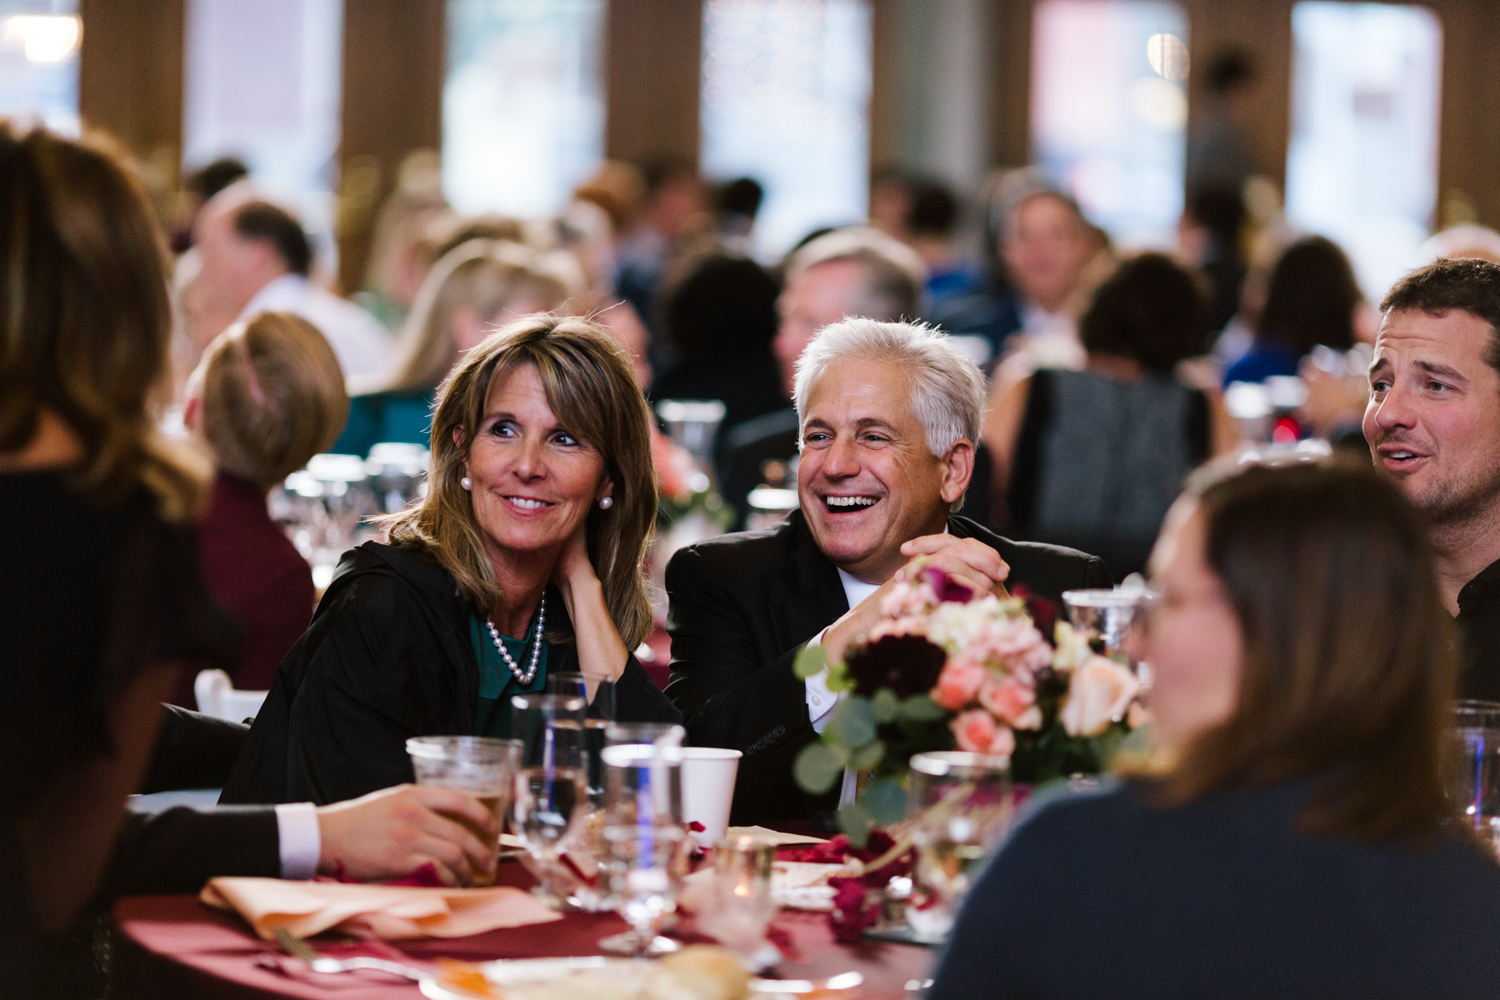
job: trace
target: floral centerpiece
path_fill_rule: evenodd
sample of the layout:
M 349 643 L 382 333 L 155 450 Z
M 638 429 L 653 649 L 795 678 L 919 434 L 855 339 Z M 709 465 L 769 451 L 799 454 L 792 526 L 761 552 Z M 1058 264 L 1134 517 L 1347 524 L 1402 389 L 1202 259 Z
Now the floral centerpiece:
M 856 802 L 840 809 L 840 825 L 852 841 L 861 845 L 873 828 L 898 822 L 906 817 L 906 794 L 902 783 L 912 754 L 953 749 L 1010 757 L 1012 780 L 1029 785 L 1103 770 L 1131 730 L 1143 720 L 1137 679 L 1125 665 L 1093 652 L 1087 637 L 1060 620 L 1053 625 L 1051 643 L 1036 624 L 1057 618 L 1051 606 L 1038 598 L 982 596 L 936 567 L 926 566 L 895 585 L 882 604 L 883 621 L 849 649 L 843 663 L 826 663 L 821 646 L 804 649 L 794 666 L 800 677 L 810 677 L 827 666 L 829 689 L 847 693 L 833 711 L 821 740 L 804 747 L 793 768 L 798 785 L 811 794 L 825 793 L 851 767 L 865 779 Z

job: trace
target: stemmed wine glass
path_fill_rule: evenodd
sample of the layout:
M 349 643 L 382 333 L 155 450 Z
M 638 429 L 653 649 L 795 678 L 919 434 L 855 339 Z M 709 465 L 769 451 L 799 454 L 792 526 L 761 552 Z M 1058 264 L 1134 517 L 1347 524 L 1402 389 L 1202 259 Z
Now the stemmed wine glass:
M 609 885 L 615 908 L 631 925 L 631 931 L 603 939 L 598 943 L 604 951 L 635 956 L 656 955 L 678 950 L 679 944 L 660 935 L 663 920 L 675 910 L 678 889 L 686 867 L 686 832 L 681 819 L 681 743 L 684 733 L 681 726 L 658 724 L 614 725 L 608 726 L 604 751 L 605 813 L 603 836 L 608 854 Z
M 582 745 L 582 721 L 586 703 L 580 698 L 564 695 L 546 694 L 513 696 L 513 732 L 523 740 L 524 749 L 516 777 L 512 810 L 513 826 L 528 854 L 528 867 L 538 879 L 538 892 L 557 905 L 566 901 L 577 880 L 565 861 L 568 842 L 588 814 L 587 758 Z

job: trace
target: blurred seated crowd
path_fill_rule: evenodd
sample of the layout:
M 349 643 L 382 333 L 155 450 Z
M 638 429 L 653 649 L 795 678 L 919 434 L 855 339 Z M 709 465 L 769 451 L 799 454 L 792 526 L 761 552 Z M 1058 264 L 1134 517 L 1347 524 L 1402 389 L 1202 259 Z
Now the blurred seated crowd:
M 1439 845 L 1403 877 L 1496 880 L 1493 861 L 1441 826 L 1440 715 L 1454 689 L 1484 695 L 1500 626 L 1493 554 L 1500 541 L 1500 439 L 1432 417 L 1422 372 L 1476 394 L 1500 378 L 1484 324 L 1500 323 L 1500 270 L 1459 257 L 1500 263 L 1500 235 L 1472 226 L 1434 236 L 1430 261 L 1380 308 L 1364 299 L 1343 249 L 1246 210 L 1240 191 L 1209 184 L 1188 192 L 1178 247 L 1141 253 L 1122 249 L 1038 168 L 999 171 L 974 195 L 895 169 L 873 177 L 870 219 L 815 231 L 773 263 L 757 257 L 758 182 L 709 184 L 686 163 L 603 163 L 554 218 L 463 217 L 444 202 L 430 153 L 409 159 L 376 223 L 364 287 L 342 296 L 303 223 L 230 160 L 197 171 L 168 243 L 128 166 L 107 145 L 5 126 L 0 157 L 8 267 L 0 503 L 27 529 L 0 593 L 15 640 L 0 811 L 0 984 L 6 996 L 90 994 L 85 913 L 117 893 L 193 891 L 214 872 L 394 879 L 427 862 L 455 884 L 495 864 L 471 831 L 494 834 L 493 819 L 461 795 L 411 787 L 403 736 L 447 731 L 507 737 L 502 697 L 543 690 L 548 670 L 611 682 L 622 720 L 683 722 L 692 741 L 744 749 L 735 821 L 805 820 L 840 803 L 788 796 L 793 753 L 816 737 L 835 696 L 790 674 L 790 658 L 813 642 L 836 654 L 872 623 L 882 595 L 921 559 L 998 593 L 1020 582 L 1056 602 L 1063 590 L 1165 572 L 1171 601 L 1212 605 L 1198 625 L 1240 645 L 1206 650 L 1156 634 L 1162 658 L 1182 665 L 1183 726 L 1167 771 L 1141 779 L 1146 792 L 1053 811 L 1027 828 L 994 870 L 1025 872 L 1027 852 L 1103 850 L 1080 831 L 1113 822 L 1156 850 L 1247 817 L 1350 841 L 1339 870 L 1356 887 L 1409 842 Z M 266 501 L 319 454 L 366 455 L 393 442 L 429 450 L 426 480 L 317 588 L 307 561 Z M 1432 649 L 1418 654 L 1383 632 L 1340 661 L 1340 690 L 1321 690 L 1314 657 L 1263 617 L 1319 614 L 1316 578 L 1333 594 L 1306 641 L 1326 643 L 1382 615 L 1408 615 Z M 1318 438 L 1365 468 L 1330 463 L 1182 492 L 1193 471 L 1219 457 Z M 195 715 L 192 676 L 209 665 L 268 698 L 252 729 Z M 969 923 L 939 971 L 939 996 L 1027 968 L 994 969 Z M 225 808 L 124 817 L 129 792 L 223 786 Z M 1421 355 L 1425 330 L 1392 325 L 1469 317 L 1476 361 Z M 1452 911 L 1422 895 L 1427 929 L 1495 918 L 1500 904 L 1466 892 Z M 1459 501 L 1441 486 L 1396 489 L 1367 469 L 1375 463 L 1416 483 L 1423 462 L 1458 461 Z M 975 896 L 1003 922 L 1041 905 L 1018 880 Z M 717 401 L 701 442 L 685 439 L 658 403 Z M 1266 693 L 1300 683 L 1312 707 L 1280 728 Z M 1383 812 L 1369 798 L 1391 774 L 1406 782 L 1409 809 Z M 646 669 L 664 630 L 671 636 L 672 685 L 664 691 Z M 1208 809 L 1200 827 L 1155 829 L 1153 809 Z M 1301 745 L 1346 710 L 1361 717 L 1315 753 Z M 1300 840 L 1255 862 L 1318 867 Z M 1192 923 L 1181 885 L 1157 884 L 1165 912 Z M 1374 359 L 1383 416 L 1368 416 L 1377 329 L 1393 343 Z M 1382 733 L 1405 740 L 1406 770 L 1379 757 Z M 1459 664 L 1450 625 L 1470 623 Z M 1364 574 L 1360 546 L 1386 545 Z M 1317 920 L 1353 919 L 1333 904 Z

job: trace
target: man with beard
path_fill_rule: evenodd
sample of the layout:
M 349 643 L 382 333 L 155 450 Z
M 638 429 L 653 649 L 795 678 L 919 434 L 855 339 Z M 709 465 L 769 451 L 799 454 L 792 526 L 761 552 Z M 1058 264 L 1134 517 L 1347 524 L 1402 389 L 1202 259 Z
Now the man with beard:
M 1500 700 L 1500 265 L 1476 259 L 1444 259 L 1410 273 L 1393 287 L 1381 305 L 1383 316 L 1370 372 L 1371 394 L 1362 425 L 1377 467 L 1392 475 L 1429 519 L 1444 604 L 1459 624 L 1463 645 L 1459 697 Z

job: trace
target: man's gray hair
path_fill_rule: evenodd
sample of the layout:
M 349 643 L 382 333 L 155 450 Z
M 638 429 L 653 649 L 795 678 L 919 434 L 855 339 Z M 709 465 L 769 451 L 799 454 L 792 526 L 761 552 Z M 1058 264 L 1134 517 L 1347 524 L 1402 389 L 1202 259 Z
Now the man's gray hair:
M 849 314 L 891 321 L 913 318 L 919 313 L 921 291 L 927 279 L 926 269 L 919 255 L 906 245 L 873 228 L 853 227 L 828 233 L 811 241 L 794 253 L 788 262 L 786 270 L 789 277 L 816 265 L 847 261 L 859 265 L 863 281 Z
M 855 318 L 825 326 L 809 344 L 797 362 L 794 397 L 800 427 L 812 387 L 835 363 L 850 359 L 883 361 L 899 368 L 909 379 L 908 397 L 912 411 L 923 426 L 929 451 L 936 457 L 943 458 L 960 438 L 978 444 L 986 394 L 984 376 L 974 362 L 951 345 L 946 334 L 925 325 Z

